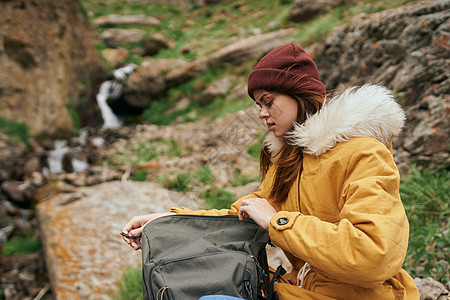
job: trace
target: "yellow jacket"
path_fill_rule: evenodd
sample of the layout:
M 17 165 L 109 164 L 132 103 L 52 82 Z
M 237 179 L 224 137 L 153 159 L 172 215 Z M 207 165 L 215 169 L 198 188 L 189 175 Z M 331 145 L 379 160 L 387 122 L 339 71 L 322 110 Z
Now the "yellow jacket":
M 349 89 L 341 96 L 326 103 L 319 113 L 311 117 L 303 125 L 296 125 L 289 139 L 304 148 L 303 172 L 291 188 L 286 201 L 280 205 L 270 202 L 277 212 L 271 220 L 269 235 L 272 242 L 283 250 L 293 266 L 293 271 L 275 285 L 280 300 L 293 299 L 419 299 L 419 294 L 412 278 L 401 267 L 405 257 L 408 244 L 409 226 L 399 194 L 399 174 L 393 159 L 390 138 L 401 130 L 404 118 L 403 112 L 386 89 L 376 86 L 367 85 L 359 89 Z M 230 209 L 194 211 L 180 208 L 173 209 L 176 213 L 217 215 L 236 214 L 243 199 L 256 197 L 268 199 L 274 178 L 276 167 L 275 163 L 270 168 L 258 191 L 236 201 Z M 269 134 L 265 141 L 272 153 L 277 153 L 282 141 Z M 312 267 L 305 277 L 301 288 L 296 285 L 298 273 L 306 262 Z

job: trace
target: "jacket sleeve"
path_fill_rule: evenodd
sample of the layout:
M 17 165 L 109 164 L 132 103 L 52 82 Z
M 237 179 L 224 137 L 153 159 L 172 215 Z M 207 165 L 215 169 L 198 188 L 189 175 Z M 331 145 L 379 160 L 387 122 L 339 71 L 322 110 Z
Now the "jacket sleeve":
M 242 197 L 236 201 L 232 204 L 230 209 L 222 209 L 198 210 L 194 211 L 186 208 L 179 208 L 175 207 L 171 208 L 171 212 L 174 212 L 178 214 L 204 215 L 216 216 L 225 215 L 237 215 L 239 210 L 240 204 L 242 200 L 252 198 L 263 198 L 267 199 L 269 195 L 268 192 L 271 186 L 272 182 L 267 179 L 273 176 L 269 176 L 270 172 L 274 172 L 274 167 L 270 167 L 268 172 L 265 178 L 257 191 Z
M 342 195 L 344 203 L 339 216 L 339 221 L 335 223 L 325 222 L 314 216 L 303 215 L 298 212 L 279 211 L 271 220 L 269 231 L 272 242 L 284 250 L 305 261 L 328 276 L 342 282 L 367 287 L 375 287 L 399 272 L 405 257 L 408 243 L 409 226 L 399 194 L 399 174 L 390 152 L 385 146 L 377 141 L 363 143 L 351 153 L 347 155 L 347 170 L 342 173 L 345 177 Z M 323 199 L 323 201 L 335 201 L 339 199 Z M 281 218 L 287 218 L 280 222 L 276 222 Z

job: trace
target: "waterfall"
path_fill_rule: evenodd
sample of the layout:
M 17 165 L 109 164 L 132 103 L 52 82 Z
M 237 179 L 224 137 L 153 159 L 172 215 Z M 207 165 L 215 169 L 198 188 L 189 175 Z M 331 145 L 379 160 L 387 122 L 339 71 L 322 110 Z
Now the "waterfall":
M 82 172 L 86 170 L 89 166 L 87 159 L 81 160 L 77 158 L 78 154 L 82 147 L 86 145 L 88 133 L 87 129 L 81 129 L 81 133 L 79 137 L 75 137 L 71 139 L 71 143 L 77 143 L 79 146 L 72 148 L 68 146 L 68 140 L 55 140 L 53 146 L 53 150 L 48 151 L 48 155 L 47 160 L 48 164 L 48 168 L 44 167 L 43 172 L 44 175 L 55 174 L 64 172 L 63 163 L 63 159 L 66 154 L 70 154 L 75 157 L 71 157 L 70 163 L 72 167 L 74 172 Z
M 59 173 L 63 172 L 62 160 L 65 154 L 69 152 L 71 150 L 70 149 L 67 145 L 67 141 L 63 140 L 55 140 L 54 143 L 54 149 L 48 152 L 48 164 L 49 168 L 48 172 L 50 173 Z M 47 173 L 47 172 L 44 172 L 44 174 Z
M 85 171 L 89 166 L 87 159 L 82 160 L 78 159 L 80 151 L 87 143 L 88 133 L 88 129 L 81 129 L 81 133 L 80 136 L 71 138 L 71 144 L 79 145 L 78 146 L 71 148 L 66 140 L 55 140 L 54 143 L 53 150 L 48 151 L 48 156 L 47 160 L 48 164 L 48 169 L 46 166 L 43 171 L 44 175 L 55 174 L 64 172 L 63 161 L 64 158 L 69 159 L 68 163 L 71 168 L 76 173 Z M 102 127 L 105 128 L 120 128 L 123 124 L 107 104 L 107 99 L 118 99 L 122 93 L 122 82 L 136 69 L 137 65 L 128 65 L 113 72 L 113 79 L 103 82 L 96 97 L 102 116 L 104 123 Z M 95 137 L 89 140 L 91 144 L 97 147 L 103 147 L 104 143 L 104 139 L 100 137 Z
M 122 125 L 122 123 L 117 116 L 113 113 L 112 109 L 108 106 L 107 101 L 109 99 L 116 99 L 121 96 L 122 90 L 122 81 L 128 76 L 136 70 L 136 65 L 128 65 L 118 69 L 113 72 L 114 79 L 103 82 L 100 87 L 99 92 L 96 97 L 102 116 L 104 123 L 102 128 L 120 128 Z

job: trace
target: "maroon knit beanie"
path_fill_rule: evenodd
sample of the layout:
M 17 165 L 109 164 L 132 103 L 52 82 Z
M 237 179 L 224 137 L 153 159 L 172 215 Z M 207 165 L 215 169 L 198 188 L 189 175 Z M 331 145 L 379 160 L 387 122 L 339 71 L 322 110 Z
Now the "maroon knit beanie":
M 290 80 L 295 80 L 296 85 L 318 93 L 324 97 L 326 93 L 325 85 L 320 80 L 320 76 L 317 67 L 309 55 L 300 47 L 293 43 L 280 46 L 271 51 L 260 60 L 248 77 L 248 94 L 254 100 L 253 94 L 255 90 L 260 89 L 268 90 L 280 88 L 282 83 L 286 81 L 286 77 Z

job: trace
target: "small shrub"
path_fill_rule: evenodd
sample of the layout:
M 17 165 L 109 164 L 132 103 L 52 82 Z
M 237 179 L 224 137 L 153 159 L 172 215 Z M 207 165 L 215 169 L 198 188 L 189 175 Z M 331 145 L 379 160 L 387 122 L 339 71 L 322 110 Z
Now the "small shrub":
M 249 155 L 252 156 L 253 159 L 258 160 L 259 160 L 260 152 L 262 148 L 262 143 L 260 142 L 252 144 L 246 150 Z
M 133 174 L 132 179 L 134 181 L 139 181 L 141 182 L 146 181 L 148 173 L 149 172 L 145 169 L 139 169 Z
M 143 285 L 142 276 L 142 267 L 140 264 L 134 267 L 131 267 L 124 271 L 123 275 L 121 280 L 116 283 L 119 288 L 118 295 L 112 298 L 118 300 L 140 300 L 143 298 L 142 291 L 142 283 Z
M 161 125 L 167 125 L 171 124 L 175 119 L 169 117 L 171 116 L 167 114 L 167 111 L 173 107 L 173 104 L 165 98 L 151 103 L 149 107 L 143 111 L 142 116 L 144 120 L 152 124 Z
M 34 253 L 41 249 L 41 242 L 40 238 L 33 233 L 26 233 L 28 234 L 23 234 L 10 238 L 3 246 L 1 250 L 2 255 L 7 256 L 17 255 L 22 256 L 28 254 Z
M 164 143 L 168 144 L 169 148 L 167 152 L 168 156 L 171 157 L 179 157 L 181 154 L 181 149 L 177 143 L 174 139 L 171 139 L 167 141 Z
M 179 174 L 173 179 L 166 181 L 164 185 L 166 188 L 183 192 L 188 192 L 189 185 L 191 180 L 191 175 L 187 173 L 183 173 Z
M 407 256 L 405 263 L 405 268 L 414 276 L 416 276 L 418 266 L 424 266 L 423 277 L 431 276 L 436 279 L 442 282 L 449 282 L 449 271 L 443 269 L 439 262 L 440 260 L 449 261 L 450 227 L 448 220 L 450 216 L 450 178 L 449 171 L 445 169 L 436 171 L 420 170 L 416 167 L 412 165 L 412 173 L 402 180 L 400 187 L 401 196 L 406 210 L 410 225 L 410 238 Z
M 255 174 L 255 176 L 251 177 L 242 175 L 239 171 L 233 174 L 233 176 L 232 181 L 230 182 L 233 187 L 246 185 L 251 182 L 259 181 L 259 174 Z
M 194 174 L 194 177 L 202 183 L 205 184 L 211 184 L 214 182 L 214 178 L 210 169 L 207 165 L 203 165 L 202 167 L 197 170 Z
M 80 131 L 81 127 L 80 115 L 79 114 L 75 107 L 72 103 L 67 103 L 66 106 L 66 108 L 70 117 L 71 117 L 73 127 L 76 131 Z
M 136 164 L 140 162 L 151 161 L 149 160 L 155 159 L 158 155 L 155 150 L 155 146 L 152 144 L 152 140 L 147 142 L 139 143 L 136 147 L 131 150 L 136 156 L 133 163 Z
M 232 203 L 234 202 L 234 196 L 230 193 L 225 190 L 221 189 L 208 189 L 199 196 L 204 199 L 207 206 L 212 209 L 217 209 L 230 208 Z
M 13 142 L 17 142 L 22 143 L 29 148 L 31 147 L 30 140 L 30 136 L 28 126 L 24 123 L 17 122 L 3 117 L 0 117 L 0 130 L 10 137 Z

